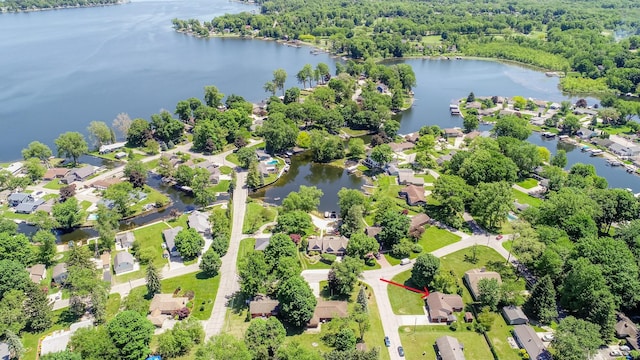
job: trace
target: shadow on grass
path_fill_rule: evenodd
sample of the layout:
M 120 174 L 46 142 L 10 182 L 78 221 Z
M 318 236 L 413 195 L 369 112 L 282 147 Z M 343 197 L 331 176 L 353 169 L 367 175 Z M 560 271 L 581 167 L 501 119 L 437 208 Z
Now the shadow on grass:
M 342 295 L 334 294 L 328 285 L 324 285 L 322 289 L 320 289 L 320 296 L 322 299 L 340 301 L 350 301 L 350 295 Z

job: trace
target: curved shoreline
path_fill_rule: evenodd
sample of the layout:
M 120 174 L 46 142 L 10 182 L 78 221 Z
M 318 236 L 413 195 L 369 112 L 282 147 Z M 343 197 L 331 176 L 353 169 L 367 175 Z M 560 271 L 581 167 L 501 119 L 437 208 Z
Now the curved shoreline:
M 122 0 L 115 3 L 101 4 L 92 4 L 73 6 L 60 6 L 41 8 L 35 8 L 23 10 L 22 9 L 14 10 L 9 10 L 4 8 L 0 8 L 0 14 L 19 13 L 27 13 L 45 11 L 57 10 L 78 9 L 86 8 L 103 7 L 121 5 L 126 4 L 131 2 L 131 0 Z

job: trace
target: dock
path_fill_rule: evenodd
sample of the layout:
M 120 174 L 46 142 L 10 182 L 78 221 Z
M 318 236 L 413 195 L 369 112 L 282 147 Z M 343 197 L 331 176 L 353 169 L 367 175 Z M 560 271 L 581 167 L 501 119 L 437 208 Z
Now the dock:
M 461 113 L 458 105 L 456 104 L 451 104 L 450 103 L 449 108 L 451 115 L 460 115 Z

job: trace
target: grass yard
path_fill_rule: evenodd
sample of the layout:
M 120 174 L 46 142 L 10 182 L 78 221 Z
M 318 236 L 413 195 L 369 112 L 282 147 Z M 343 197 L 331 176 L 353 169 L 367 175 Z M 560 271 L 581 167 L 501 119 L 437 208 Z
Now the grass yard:
M 220 180 L 218 184 L 214 185 L 212 188 L 213 191 L 217 193 L 224 193 L 228 192 L 230 186 L 231 180 Z
M 534 179 L 530 178 L 528 178 L 516 184 L 520 186 L 521 187 L 526 189 L 530 189 L 538 185 L 538 181 Z
M 9 209 L 8 205 L 5 204 L 0 206 L 0 215 L 4 218 L 18 220 L 29 220 L 27 219 L 31 216 L 30 214 L 26 214 L 16 213 L 10 210 Z
M 339 130 L 342 132 L 352 137 L 358 137 L 363 136 L 368 134 L 370 132 L 367 130 L 358 130 L 352 129 L 348 127 L 343 127 Z
M 467 330 L 465 324 L 458 324 L 460 325 L 457 331 L 451 331 L 447 325 L 439 326 L 404 326 L 399 328 L 400 337 L 407 359 L 416 359 L 420 358 L 431 359 L 436 359 L 436 354 L 433 346 L 437 338 L 444 336 L 451 336 L 457 338 L 464 346 L 464 352 L 466 360 L 485 360 L 493 358 L 490 349 L 482 335 L 471 330 Z M 426 356 L 421 355 L 426 352 Z
M 194 305 L 191 310 L 191 316 L 199 320 L 207 320 L 211 315 L 213 305 L 217 292 L 220 280 L 220 275 L 212 278 L 206 277 L 202 272 L 198 272 L 177 277 L 161 280 L 163 293 L 171 293 L 180 287 L 182 295 L 186 291 L 192 290 L 195 294 L 194 299 L 190 302 Z
M 512 349 L 507 340 L 508 337 L 512 337 L 511 331 L 513 327 L 506 324 L 504 318 L 498 313 L 493 313 L 494 320 L 490 330 L 487 334 L 497 353 L 500 359 L 501 360 L 520 360 L 521 358 L 517 349 Z
M 162 230 L 168 229 L 169 227 L 166 223 L 162 222 L 153 225 L 137 229 L 133 231 L 134 236 L 140 245 L 140 252 L 147 252 L 153 255 L 152 260 L 157 268 L 162 268 L 167 261 L 166 259 L 162 257 L 162 242 L 163 244 Z M 123 283 L 133 279 L 144 277 L 146 266 L 141 265 L 140 270 L 133 272 L 121 275 L 115 277 L 117 283 Z
M 425 183 L 435 183 L 436 180 L 435 177 L 430 174 L 417 174 L 416 177 L 419 177 L 424 179 Z
M 302 270 L 323 269 L 330 269 L 332 264 L 328 264 L 321 260 L 320 255 L 310 258 L 306 255 L 306 252 L 299 251 L 298 256 Z
M 461 239 L 458 235 L 452 233 L 446 230 L 438 228 L 437 226 L 428 226 L 425 230 L 418 243 L 422 246 L 425 252 L 431 252 L 441 248 L 448 245 L 455 243 Z
M 273 222 L 275 219 L 277 214 L 277 210 L 273 207 L 269 207 L 257 202 L 251 202 L 247 204 L 243 225 L 243 234 L 251 234 L 255 232 L 263 225 L 269 222 Z
M 48 329 L 38 333 L 23 332 L 21 338 L 25 351 L 23 359 L 36 359 L 38 350 L 38 340 L 55 331 L 66 329 L 68 330 L 70 325 L 78 320 L 77 318 L 69 313 L 68 308 L 52 311 L 52 321 L 53 325 Z
M 236 267 L 238 267 L 242 260 L 248 256 L 248 255 L 254 251 L 254 248 L 256 240 L 255 238 L 248 238 L 240 241 L 238 255 L 236 263 Z
M 531 206 L 537 207 L 541 205 L 543 200 L 533 197 L 518 190 L 512 188 L 512 192 L 514 196 L 515 200 L 516 200 L 521 204 L 528 204 Z
M 113 318 L 119 311 L 121 302 L 121 297 L 119 293 L 112 293 L 114 294 L 110 294 L 107 300 L 106 309 L 106 319 L 109 320 Z
M 90 201 L 84 200 L 79 203 L 80 207 L 85 211 L 93 204 Z
M 146 185 L 145 185 L 143 190 L 147 196 L 145 199 L 134 204 L 131 208 L 134 214 L 139 214 L 143 212 L 143 207 L 148 204 L 166 204 L 169 202 L 169 198 L 165 195 L 154 189 Z
M 413 292 L 397 286 L 392 285 L 388 285 L 387 290 L 390 302 L 394 313 L 400 315 L 421 315 L 425 314 L 424 308 L 426 304 L 419 294 Z M 391 280 L 408 286 L 415 287 L 410 281 L 411 274 L 411 270 L 407 270 L 395 276 Z
M 168 223 L 171 228 L 179 226 L 183 227 L 183 229 L 187 229 L 188 227 L 187 222 L 188 218 L 188 214 L 181 214 L 177 219 L 173 220 L 173 219 L 166 222 Z
M 224 166 L 219 167 L 221 168 L 220 169 L 221 174 L 226 175 L 231 175 L 233 171 L 233 169 L 231 167 L 222 165 Z
M 43 186 L 44 188 L 54 190 L 58 190 L 63 187 L 67 185 L 60 183 L 60 179 L 54 179 L 52 180 Z

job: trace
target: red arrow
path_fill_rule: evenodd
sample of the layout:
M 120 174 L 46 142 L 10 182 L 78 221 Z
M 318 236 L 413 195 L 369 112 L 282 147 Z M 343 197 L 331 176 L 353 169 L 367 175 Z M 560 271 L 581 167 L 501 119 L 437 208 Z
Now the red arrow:
M 421 290 L 404 285 L 393 281 L 382 278 L 379 279 L 382 281 L 388 283 L 395 286 L 401 287 L 408 290 L 412 291 L 416 293 L 422 294 L 421 299 L 426 299 L 429 295 L 430 294 L 427 288 L 425 287 L 424 286 L 424 290 Z

